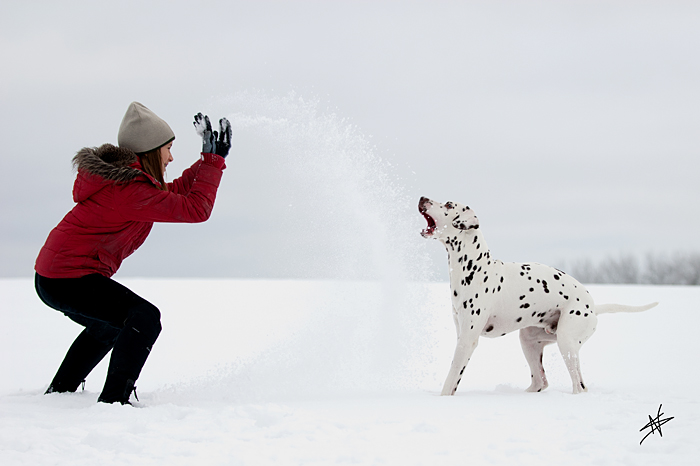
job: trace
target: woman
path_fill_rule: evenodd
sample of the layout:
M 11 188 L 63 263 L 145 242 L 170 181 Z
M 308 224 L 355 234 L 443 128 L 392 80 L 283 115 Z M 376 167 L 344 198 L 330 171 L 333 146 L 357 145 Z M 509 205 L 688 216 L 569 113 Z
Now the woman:
M 83 148 L 72 160 L 78 171 L 73 190 L 75 206 L 51 232 L 36 261 L 35 287 L 39 296 L 45 304 L 61 312 L 85 328 L 69 349 L 46 393 L 75 391 L 95 366 L 112 350 L 107 376 L 99 402 L 128 404 L 136 380 L 161 330 L 159 309 L 110 278 L 118 269 L 122 261 L 142 245 L 155 222 L 203 222 L 210 216 L 230 146 L 231 128 L 227 119 L 220 119 L 220 132 L 212 131 L 209 119 L 200 113 L 195 118 L 194 125 L 203 142 L 201 158 L 170 184 L 163 181 L 164 169 L 173 159 L 170 151 L 175 136 L 167 123 L 139 102 L 133 102 L 127 110 L 118 132 L 118 147 L 106 143 L 98 148 Z

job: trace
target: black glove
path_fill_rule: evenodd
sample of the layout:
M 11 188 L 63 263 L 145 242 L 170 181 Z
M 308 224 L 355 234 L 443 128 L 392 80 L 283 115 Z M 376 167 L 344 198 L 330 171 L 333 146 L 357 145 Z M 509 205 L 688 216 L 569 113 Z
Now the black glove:
M 200 112 L 194 116 L 194 126 L 197 133 L 203 139 L 202 150 L 203 153 L 216 153 L 216 145 L 217 133 L 212 131 L 211 123 L 208 117 Z M 225 152 L 229 152 L 227 148 Z
M 220 156 L 224 158 L 228 155 L 231 145 L 231 140 L 232 132 L 230 122 L 225 118 L 219 119 L 219 128 L 218 139 L 215 145 L 215 153 Z M 214 131 L 215 139 L 218 132 Z

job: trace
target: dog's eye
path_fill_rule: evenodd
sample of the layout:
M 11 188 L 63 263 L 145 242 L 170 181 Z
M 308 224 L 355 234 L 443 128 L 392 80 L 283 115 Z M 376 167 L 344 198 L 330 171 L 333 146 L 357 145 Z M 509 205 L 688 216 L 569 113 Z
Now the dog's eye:
M 449 201 L 445 203 L 445 208 L 449 209 L 453 209 L 454 207 L 454 203 L 450 201 Z

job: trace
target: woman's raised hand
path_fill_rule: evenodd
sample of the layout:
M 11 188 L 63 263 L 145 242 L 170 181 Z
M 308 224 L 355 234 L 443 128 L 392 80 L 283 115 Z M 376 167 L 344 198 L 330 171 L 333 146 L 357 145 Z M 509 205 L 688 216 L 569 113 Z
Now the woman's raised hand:
M 213 131 L 208 116 L 204 115 L 200 112 L 194 116 L 194 126 L 197 133 L 203 139 L 202 150 L 203 153 L 216 153 L 216 145 L 217 133 Z
M 216 145 L 215 153 L 220 156 L 225 158 L 227 156 L 231 146 L 231 140 L 232 132 L 230 122 L 225 118 L 219 119 L 219 128 L 218 139 Z M 218 133 L 214 132 L 214 136 Z

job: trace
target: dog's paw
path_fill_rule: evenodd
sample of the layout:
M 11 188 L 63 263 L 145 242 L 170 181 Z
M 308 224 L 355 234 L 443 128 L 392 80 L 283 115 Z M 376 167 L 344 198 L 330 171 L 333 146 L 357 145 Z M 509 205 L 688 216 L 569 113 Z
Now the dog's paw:
M 580 382 L 580 384 L 575 384 L 573 387 L 573 394 L 576 394 L 588 392 L 588 389 L 583 382 Z
M 540 392 L 544 390 L 548 387 L 548 382 L 544 381 L 544 382 L 539 381 L 537 382 L 533 381 L 531 385 L 525 390 L 528 392 Z

